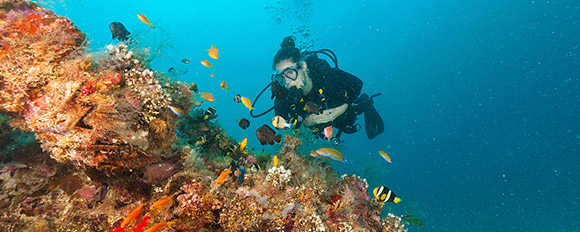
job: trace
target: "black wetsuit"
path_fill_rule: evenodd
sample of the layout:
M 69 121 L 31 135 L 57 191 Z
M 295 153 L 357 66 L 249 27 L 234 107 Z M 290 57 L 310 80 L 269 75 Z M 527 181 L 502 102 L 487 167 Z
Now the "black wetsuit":
M 357 114 L 351 104 L 360 96 L 363 83 L 359 78 L 339 69 L 332 68 L 325 60 L 318 58 L 315 54 L 304 60 L 307 64 L 309 77 L 312 79 L 313 87 L 309 93 L 301 99 L 291 99 L 287 97 L 275 100 L 275 114 L 282 117 L 291 122 L 299 116 L 303 119 L 310 113 L 305 108 L 305 104 L 310 101 L 319 106 L 324 110 L 338 107 L 345 103 L 348 104 L 347 110 L 333 121 L 327 123 L 314 125 L 311 129 L 320 131 L 327 126 L 331 125 L 348 134 L 356 132 L 357 128 L 354 125 Z

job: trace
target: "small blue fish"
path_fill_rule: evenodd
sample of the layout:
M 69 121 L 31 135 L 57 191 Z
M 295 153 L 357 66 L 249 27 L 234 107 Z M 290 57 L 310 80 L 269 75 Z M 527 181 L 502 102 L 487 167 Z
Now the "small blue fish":
M 183 74 L 185 74 L 189 71 L 188 70 L 186 67 L 185 70 Z

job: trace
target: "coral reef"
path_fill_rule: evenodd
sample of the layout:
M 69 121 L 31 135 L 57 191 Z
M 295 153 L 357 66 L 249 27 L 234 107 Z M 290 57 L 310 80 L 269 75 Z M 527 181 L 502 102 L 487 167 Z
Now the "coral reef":
M 406 231 L 400 218 L 391 214 L 381 220 L 379 215 L 383 207 L 369 195 L 367 181 L 352 175 L 339 176 L 327 162 L 297 152 L 302 143 L 297 137 L 285 136 L 281 150 L 276 155 L 278 162 L 271 161 L 274 155 L 243 150 L 237 142 L 211 120 L 217 117 L 216 109 L 203 110 L 195 100 L 197 87 L 173 80 L 149 68 L 148 50 L 130 45 L 131 41 L 108 46 L 100 53 L 85 53 L 85 35 L 68 20 L 30 2 L 13 0 L 0 2 L 0 101 L 0 112 L 9 116 L 0 115 L 0 143 L 2 147 L 0 177 L 0 231 L 140 231 L 157 226 L 163 227 L 172 224 L 171 229 L 179 231 Z M 28 133 L 33 131 L 36 141 L 26 140 Z M 224 180 L 222 184 L 215 184 L 220 173 Z

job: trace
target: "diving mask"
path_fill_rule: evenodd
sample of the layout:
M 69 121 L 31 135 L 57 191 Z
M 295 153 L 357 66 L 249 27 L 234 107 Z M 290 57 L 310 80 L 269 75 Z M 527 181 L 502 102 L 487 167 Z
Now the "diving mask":
M 300 65 L 298 63 L 297 65 L 288 67 L 281 71 L 275 73 L 271 76 L 272 82 L 277 82 L 281 85 L 285 87 L 287 87 L 291 82 L 295 81 L 298 77 L 298 69 L 300 69 Z

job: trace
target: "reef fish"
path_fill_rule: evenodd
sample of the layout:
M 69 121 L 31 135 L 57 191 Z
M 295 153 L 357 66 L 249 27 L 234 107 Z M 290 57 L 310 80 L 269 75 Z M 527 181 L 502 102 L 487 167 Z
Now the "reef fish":
M 153 25 L 148 19 L 145 15 L 141 14 L 137 14 L 138 17 L 141 21 L 149 26 L 150 26 L 151 29 L 154 29 Z
M 423 228 L 424 227 L 424 223 L 419 219 L 413 216 L 408 215 L 404 215 L 400 218 L 402 218 L 402 220 L 406 221 L 411 224 L 414 225 L 418 226 Z
M 203 60 L 200 62 L 203 66 L 212 68 L 213 65 L 210 64 L 209 61 L 205 60 Z
M 249 127 L 250 125 L 250 121 L 248 119 L 244 118 L 243 118 L 239 120 L 238 121 L 238 125 L 243 129 L 245 129 Z
M 275 128 L 281 129 L 290 128 L 291 126 L 291 124 L 287 123 L 285 119 L 283 117 L 279 116 L 274 116 L 276 117 L 272 118 L 272 123 Z
M 279 157 L 275 156 L 273 158 L 273 166 L 277 167 L 279 163 L 278 158 Z
M 221 173 L 218 177 L 215 182 L 214 182 L 216 186 L 218 186 L 224 183 L 224 182 L 230 173 L 232 173 L 231 168 L 232 167 L 230 167 L 221 172 Z
M 341 153 L 334 149 L 330 148 L 321 148 L 317 150 L 310 153 L 311 156 L 316 157 L 321 157 L 329 159 L 345 162 L 345 158 L 343 157 Z
M 166 222 L 167 221 L 163 221 L 156 224 L 144 231 L 145 232 L 153 232 L 158 231 L 164 227 L 166 226 L 170 228 L 171 228 L 172 225 L 176 223 L 176 221 Z
M 281 135 L 275 135 L 275 131 L 267 125 L 265 124 L 256 130 L 256 135 L 262 145 L 268 144 L 273 146 L 274 142 L 280 143 L 281 141 Z
M 395 193 L 393 192 L 388 188 L 384 186 L 382 186 L 375 188 L 373 191 L 373 193 L 375 197 L 381 205 L 384 205 L 384 203 L 393 202 L 397 203 L 401 201 L 401 199 L 396 197 Z
M 227 86 L 225 81 L 222 81 L 220 85 L 221 88 L 227 91 L 228 91 L 229 87 Z
M 138 180 L 143 182 L 149 184 L 157 183 L 166 179 L 181 170 L 182 164 L 180 161 L 174 162 L 165 161 L 167 162 L 162 162 L 150 165 L 145 171 L 142 178 L 138 178 Z
M 219 57 L 218 53 L 218 49 L 216 48 L 212 45 L 211 45 L 210 49 L 206 50 L 207 52 L 208 50 L 208 54 L 211 58 L 215 59 L 218 59 Z
M 97 202 L 100 202 L 105 199 L 106 196 L 109 188 L 109 185 L 105 183 L 104 183 L 97 189 L 93 195 L 93 200 Z
M 217 108 L 215 107 L 209 107 L 204 113 L 204 117 L 203 117 L 205 120 L 210 119 L 216 118 L 217 117 L 216 112 L 217 112 Z
M 183 113 L 180 109 L 173 106 L 169 106 L 169 109 L 176 115 L 180 118 L 183 117 L 184 114 Z
M 322 108 L 311 101 L 310 101 L 306 103 L 304 109 L 305 110 L 309 113 L 312 114 L 319 114 L 323 112 Z
M 251 102 L 248 98 L 244 97 L 241 97 L 241 100 L 245 107 L 246 107 L 250 110 L 251 110 L 255 109 L 253 108 Z
M 185 58 L 180 61 L 186 64 L 189 64 L 190 62 L 190 60 Z
M 325 139 L 330 140 L 332 138 L 333 134 L 333 127 L 331 126 L 327 126 L 329 127 L 324 128 L 324 133 Z
M 127 40 L 128 38 L 127 36 L 131 34 L 125 27 L 122 23 L 118 22 L 112 22 L 109 26 L 110 30 L 112 34 L 112 39 L 118 38 L 121 41 Z
M 121 224 L 121 228 L 124 228 L 128 225 L 139 215 L 141 210 L 143 206 L 143 204 L 140 204 L 137 208 L 130 212 L 127 217 L 123 220 Z
M 242 140 L 243 141 L 239 143 L 240 147 L 240 149 L 238 149 L 242 152 L 245 152 L 245 150 L 247 143 L 247 138 L 245 138 Z
M 153 203 L 150 207 L 150 210 L 157 210 L 164 206 L 173 201 L 173 198 L 180 192 L 177 192 L 167 197 L 162 198 Z
M 241 102 L 241 95 L 240 94 L 236 94 L 236 96 L 234 98 L 234 102 L 239 103 Z
M 204 99 L 208 101 L 214 101 L 214 98 L 212 94 L 207 92 L 203 92 L 205 93 L 200 93 L 200 96 Z
M 384 151 L 380 150 L 377 152 L 380 154 L 382 158 L 386 160 L 386 161 L 390 163 L 392 162 L 391 159 Z

